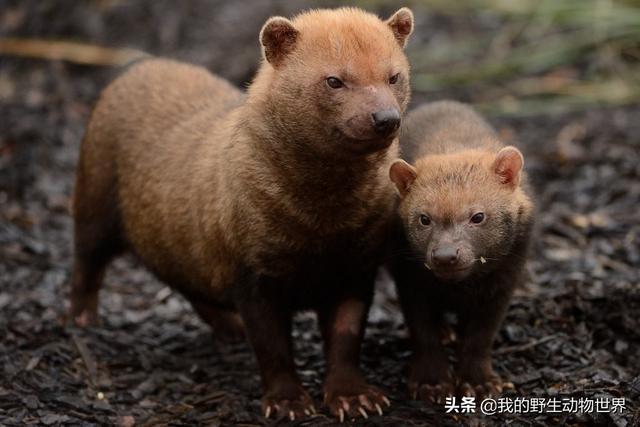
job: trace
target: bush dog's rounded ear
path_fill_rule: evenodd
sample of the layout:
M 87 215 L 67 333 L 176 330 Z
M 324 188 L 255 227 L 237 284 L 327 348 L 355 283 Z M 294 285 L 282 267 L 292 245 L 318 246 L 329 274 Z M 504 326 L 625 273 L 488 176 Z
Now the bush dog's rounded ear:
M 294 49 L 299 33 L 294 27 L 291 21 L 283 17 L 276 16 L 268 19 L 262 28 L 260 32 L 259 40 L 263 48 L 263 53 L 266 60 L 275 67 L 282 63 L 285 57 Z
M 409 36 L 413 30 L 414 17 L 412 12 L 409 8 L 403 7 L 394 13 L 386 22 L 389 26 L 401 47 L 405 47 Z
M 493 164 L 493 170 L 498 176 L 501 183 L 509 186 L 514 189 L 519 185 L 520 179 L 520 175 L 524 165 L 524 158 L 521 152 L 516 147 L 510 146 L 506 146 L 500 150 L 497 154 Z
M 389 172 L 390 179 L 395 185 L 401 197 L 405 197 L 411 185 L 416 180 L 417 174 L 416 169 L 403 160 L 399 159 L 393 162 L 390 167 Z

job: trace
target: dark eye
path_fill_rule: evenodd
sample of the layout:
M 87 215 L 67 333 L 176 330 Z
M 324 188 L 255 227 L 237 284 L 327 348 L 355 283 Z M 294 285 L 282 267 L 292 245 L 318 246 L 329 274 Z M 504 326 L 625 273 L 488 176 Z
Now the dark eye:
M 337 89 L 343 87 L 344 85 L 342 81 L 336 77 L 328 77 L 326 80 L 328 86 L 334 89 Z
M 470 222 L 474 224 L 479 224 L 483 222 L 485 218 L 485 214 L 481 212 L 475 214 L 471 217 Z
M 396 74 L 390 77 L 389 82 L 391 85 L 396 84 L 399 78 L 399 73 Z
M 422 214 L 419 218 L 420 224 L 424 226 L 429 226 L 431 223 L 431 218 L 427 215 Z

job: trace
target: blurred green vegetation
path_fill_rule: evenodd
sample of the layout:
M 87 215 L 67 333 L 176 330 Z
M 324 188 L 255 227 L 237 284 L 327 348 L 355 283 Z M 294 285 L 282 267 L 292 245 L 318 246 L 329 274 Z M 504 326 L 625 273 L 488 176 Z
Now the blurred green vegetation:
M 416 13 L 419 32 L 408 48 L 413 68 L 412 83 L 417 96 L 429 97 L 439 93 L 460 97 L 477 105 L 488 113 L 525 114 L 579 110 L 601 106 L 627 105 L 640 102 L 640 1 L 587 0 L 410 0 L 406 2 Z M 364 8 L 381 9 L 398 7 L 398 2 L 363 0 L 358 4 Z

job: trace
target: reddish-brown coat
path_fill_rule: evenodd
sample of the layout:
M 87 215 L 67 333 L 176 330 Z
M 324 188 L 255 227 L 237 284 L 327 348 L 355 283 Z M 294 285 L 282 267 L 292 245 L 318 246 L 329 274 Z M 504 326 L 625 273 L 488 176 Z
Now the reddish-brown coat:
M 403 112 L 409 100 L 409 66 L 402 49 L 412 27 L 412 12 L 402 9 L 386 22 L 355 8 L 310 11 L 290 20 L 278 17 L 268 20 L 260 34 L 265 59 L 246 95 L 200 67 L 154 58 L 134 65 L 103 91 L 91 117 L 81 150 L 75 196 L 76 255 L 71 314 L 80 324 L 96 320 L 97 296 L 104 269 L 112 257 L 130 248 L 157 276 L 182 292 L 205 319 L 216 328 L 238 331 L 244 326 L 258 358 L 265 389 L 264 410 L 300 417 L 313 406 L 295 374 L 290 338 L 291 315 L 296 309 L 311 308 L 318 310 L 331 362 L 325 389 L 332 412 L 339 414 L 343 399 L 354 400 L 350 415 L 384 400 L 379 392 L 366 384 L 357 367 L 359 347 L 375 274 L 393 213 L 393 187 L 387 178 L 388 167 L 397 154 L 396 134 L 378 135 L 373 131 L 371 113 L 388 107 Z M 340 76 L 346 87 L 336 90 L 327 86 L 326 77 Z M 400 72 L 398 82 L 390 85 L 389 78 Z

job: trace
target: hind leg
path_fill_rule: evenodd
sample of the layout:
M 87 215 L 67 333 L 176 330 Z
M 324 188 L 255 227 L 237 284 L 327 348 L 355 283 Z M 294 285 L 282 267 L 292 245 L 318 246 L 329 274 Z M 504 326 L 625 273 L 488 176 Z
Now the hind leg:
M 125 248 L 121 235 L 120 218 L 116 194 L 117 190 L 113 164 L 108 160 L 113 157 L 99 145 L 88 148 L 92 141 L 87 138 L 83 144 L 77 174 L 76 186 L 74 198 L 75 256 L 71 288 L 69 319 L 79 326 L 93 325 L 97 323 L 98 294 L 102 283 L 106 267 L 113 258 Z
M 106 267 L 111 260 L 118 252 L 116 243 L 110 240 L 95 240 L 90 242 L 86 241 L 88 236 L 76 236 L 76 249 L 70 299 L 71 305 L 69 318 L 78 326 L 84 327 L 98 324 L 97 312 L 99 291 L 103 282 Z
M 206 323 L 212 328 L 216 338 L 223 342 L 237 342 L 243 340 L 245 337 L 244 325 L 241 317 L 238 312 L 214 306 L 205 302 L 200 302 L 190 298 L 190 302 L 195 310 Z

